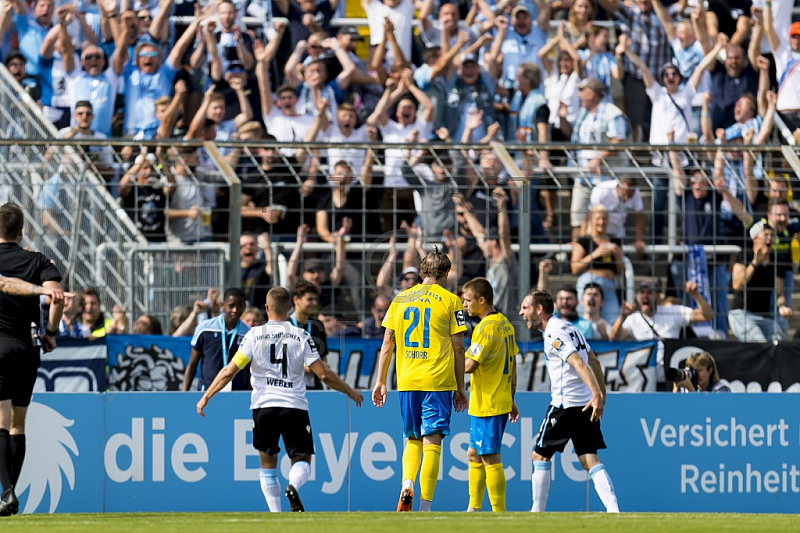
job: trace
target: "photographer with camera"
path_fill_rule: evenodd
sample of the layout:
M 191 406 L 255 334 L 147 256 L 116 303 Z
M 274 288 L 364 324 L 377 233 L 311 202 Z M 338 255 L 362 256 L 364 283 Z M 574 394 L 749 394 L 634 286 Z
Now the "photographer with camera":
M 699 352 L 691 355 L 686 361 L 684 369 L 670 368 L 666 370 L 666 379 L 673 382 L 673 392 L 731 392 L 731 388 L 721 382 L 715 360 L 709 352 Z

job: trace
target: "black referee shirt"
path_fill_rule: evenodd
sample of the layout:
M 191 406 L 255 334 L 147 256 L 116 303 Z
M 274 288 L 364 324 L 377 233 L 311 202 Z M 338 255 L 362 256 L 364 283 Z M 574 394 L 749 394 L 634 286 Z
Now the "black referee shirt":
M 0 244 L 0 276 L 13 277 L 41 286 L 45 281 L 55 281 L 60 282 L 62 278 L 56 267 L 43 254 L 26 250 L 15 243 L 4 242 Z M 0 292 L 0 333 L 15 337 L 29 343 L 31 339 L 31 321 L 40 326 L 39 298 L 12 296 Z

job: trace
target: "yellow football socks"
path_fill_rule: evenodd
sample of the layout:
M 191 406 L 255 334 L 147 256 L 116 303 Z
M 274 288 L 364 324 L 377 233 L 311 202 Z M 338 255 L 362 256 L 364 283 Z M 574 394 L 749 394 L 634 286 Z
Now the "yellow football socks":
M 403 458 L 402 462 L 403 466 L 403 480 L 407 479 L 412 481 L 412 487 L 414 483 L 421 464 L 423 451 L 423 444 L 421 440 L 417 440 L 409 439 L 403 454 Z
M 492 506 L 493 512 L 501 512 L 506 510 L 506 480 L 502 463 L 499 463 L 485 466 L 485 480 L 490 502 Z
M 469 462 L 469 507 L 477 510 L 481 509 L 486 487 L 486 471 L 482 462 Z
M 429 501 L 432 501 L 438 477 L 441 451 L 441 445 L 434 445 L 431 444 L 423 446 L 423 455 L 420 476 L 421 499 Z

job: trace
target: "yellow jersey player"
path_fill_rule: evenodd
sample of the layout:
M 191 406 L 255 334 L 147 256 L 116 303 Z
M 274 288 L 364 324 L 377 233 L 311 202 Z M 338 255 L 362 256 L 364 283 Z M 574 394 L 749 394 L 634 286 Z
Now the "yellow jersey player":
M 450 432 L 450 419 L 453 406 L 457 412 L 466 410 L 467 402 L 464 381 L 464 345 L 463 334 L 466 329 L 464 311 L 460 299 L 443 287 L 451 267 L 449 258 L 436 248 L 421 261 L 422 283 L 403 291 L 394 298 L 382 324 L 386 328 L 377 369 L 379 374 L 373 392 L 373 403 L 380 408 L 385 404 L 387 394 L 386 379 L 393 350 L 396 344 L 396 376 L 405 436 L 408 440 L 403 456 L 403 481 L 397 511 L 411 511 L 413 499 L 413 490 L 417 472 L 420 471 L 420 511 L 430 511 L 438 475 L 442 441 Z
M 472 374 L 469 399 L 470 431 L 470 442 L 468 450 L 469 468 L 469 491 L 470 499 L 468 511 L 480 511 L 486 488 L 494 512 L 505 511 L 506 482 L 501 457 L 502 440 L 507 421 L 516 422 L 520 415 L 514 400 L 516 385 L 516 356 L 519 351 L 516 342 L 514 328 L 504 315 L 494 310 L 492 286 L 486 278 L 476 278 L 466 283 L 463 288 L 463 302 L 468 315 L 480 317 L 480 322 L 473 332 L 471 345 L 466 354 L 465 371 Z

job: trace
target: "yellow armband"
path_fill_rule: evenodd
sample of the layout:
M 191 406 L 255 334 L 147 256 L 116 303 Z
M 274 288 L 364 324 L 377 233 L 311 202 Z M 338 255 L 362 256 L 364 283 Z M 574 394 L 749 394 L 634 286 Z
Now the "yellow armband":
M 239 369 L 244 369 L 250 362 L 249 358 L 242 353 L 241 351 L 237 351 L 232 360 L 236 365 Z

